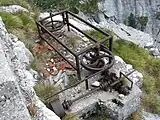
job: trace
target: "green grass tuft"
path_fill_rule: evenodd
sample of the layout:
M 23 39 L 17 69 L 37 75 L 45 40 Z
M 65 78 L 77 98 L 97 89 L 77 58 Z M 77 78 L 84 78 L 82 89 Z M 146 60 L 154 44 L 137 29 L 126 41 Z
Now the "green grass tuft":
M 37 95 L 40 99 L 40 100 L 46 104 L 47 104 L 52 101 L 52 100 L 57 99 L 58 96 L 54 96 L 54 98 L 52 97 L 48 99 L 45 99 L 53 95 L 57 92 L 57 87 L 56 89 L 53 85 L 49 84 L 37 83 L 34 87 L 34 89 Z
M 23 22 L 19 17 L 6 12 L 0 12 L 0 16 L 1 16 L 4 23 L 7 28 L 16 28 L 14 27 L 19 28 L 23 26 Z
M 64 120 L 79 120 L 79 118 L 75 115 L 72 113 L 68 113 L 61 119 Z
M 27 1 L 19 0 L 7 0 L 6 2 L 2 0 L 1 4 L 8 5 L 14 4 L 21 5 L 22 7 L 22 3 L 29 7 L 28 8 L 29 12 L 20 11 L 15 13 L 0 12 L 0 15 L 9 33 L 11 33 L 17 36 L 26 46 L 28 48 L 32 51 L 34 40 L 37 39 L 37 28 L 35 22 L 35 20 L 39 14 L 39 9 L 36 7 L 32 5 L 34 4 L 30 5 Z M 34 12 L 35 10 L 35 14 Z
M 134 67 L 139 70 L 146 66 L 146 65 L 148 61 L 146 60 L 148 60 L 152 57 L 149 54 L 149 52 L 145 50 L 144 49 L 139 47 L 133 43 L 123 40 L 116 40 L 118 41 L 114 41 L 113 46 L 113 50 L 115 54 L 121 57 L 128 63 L 132 64 L 133 66 Z
M 143 107 L 146 111 L 157 114 L 160 114 L 160 96 L 156 93 L 149 93 L 151 94 L 147 94 L 147 95 L 142 97 L 142 101 Z

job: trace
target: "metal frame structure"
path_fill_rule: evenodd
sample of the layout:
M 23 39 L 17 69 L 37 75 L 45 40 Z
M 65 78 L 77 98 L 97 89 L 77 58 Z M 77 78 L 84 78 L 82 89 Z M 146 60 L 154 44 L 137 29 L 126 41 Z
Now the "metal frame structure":
M 36 21 L 37 26 L 39 35 L 42 40 L 43 40 L 55 50 L 61 57 L 77 71 L 78 79 L 81 80 L 80 63 L 80 55 L 92 48 L 96 47 L 97 46 L 102 46 L 106 48 L 104 44 L 107 40 L 109 41 L 109 45 L 107 49 L 109 48 L 110 51 L 112 51 L 112 43 L 113 37 L 107 33 L 94 26 L 88 22 L 79 17 L 71 12 L 67 10 L 56 13 L 50 13 L 50 16 L 47 17 L 38 21 Z M 63 25 L 67 25 L 68 31 L 70 31 L 70 28 L 74 28 L 75 29 L 79 32 L 81 33 L 94 43 L 93 45 L 88 46 L 88 47 L 83 49 L 79 52 L 74 52 L 74 51 L 70 49 L 57 38 L 50 30 L 45 27 L 45 25 L 50 23 L 52 24 L 52 28 L 54 28 L 53 23 L 54 22 L 53 17 L 57 15 L 61 15 L 62 17 L 62 21 L 61 21 Z M 70 17 L 74 18 L 73 17 L 87 25 L 93 29 L 97 31 L 106 36 L 106 38 L 102 40 L 98 41 L 93 38 L 85 33 L 85 32 L 79 29 L 78 26 L 73 25 L 69 20 L 69 16 Z M 46 33 L 49 35 L 57 42 L 62 46 L 70 53 L 75 57 L 76 64 L 74 65 L 61 53 L 49 42 L 52 42 L 43 37 L 43 34 Z M 49 19 L 49 17 L 51 21 L 45 23 L 44 24 L 45 20 Z M 60 25 L 59 29 L 55 29 L 58 30 L 62 28 L 62 26 L 61 26 Z
M 80 67 L 80 62 L 81 60 L 82 62 L 82 58 L 88 51 L 89 53 L 91 49 L 96 48 L 104 48 L 107 50 L 103 52 L 105 52 L 110 51 L 107 53 L 111 53 L 111 56 L 113 56 L 112 53 L 112 47 L 113 37 L 107 33 L 94 26 L 76 15 L 69 11 L 65 11 L 67 10 L 56 13 L 49 13 L 51 14 L 47 17 L 38 21 L 36 21 L 37 26 L 39 35 L 42 40 L 43 40 L 56 52 L 69 64 L 77 71 L 77 74 L 79 81 L 78 81 L 72 85 L 65 88 L 55 93 L 54 95 L 48 96 L 45 99 L 47 100 L 65 91 L 74 87 L 83 82 L 87 83 L 86 84 L 86 89 L 88 89 L 88 80 L 96 75 L 101 74 L 104 72 L 109 73 L 108 69 L 114 64 L 114 57 L 112 58 L 109 57 L 109 62 L 108 67 L 103 68 L 98 70 L 92 74 L 88 76 L 86 76 L 82 81 Z M 56 113 L 62 117 L 64 114 L 65 113 L 64 108 L 67 109 L 72 105 L 72 103 L 92 93 L 101 89 L 105 91 L 107 91 L 106 88 L 111 88 L 120 83 L 121 82 L 122 82 L 121 78 L 123 77 L 127 79 L 131 84 L 129 88 L 128 86 L 128 89 L 131 90 L 133 86 L 133 82 L 127 77 L 135 71 L 134 69 L 133 71 L 125 75 L 124 73 L 120 72 L 120 76 L 119 78 L 108 74 L 105 74 L 109 77 L 107 78 L 105 75 L 98 79 L 99 80 L 103 80 L 100 82 L 102 82 L 100 86 L 85 94 L 78 97 L 73 100 L 67 100 L 65 101 L 61 104 L 59 100 L 56 100 L 56 102 L 52 101 L 51 104 L 54 111 Z M 78 52 L 75 52 L 69 48 L 64 44 L 63 44 L 61 40 L 54 35 L 53 32 L 60 30 L 65 25 L 67 26 L 67 30 L 70 31 L 71 29 L 72 28 L 76 30 L 82 34 L 86 37 L 94 43 L 86 48 L 85 48 Z M 70 17 L 74 18 L 87 25 L 93 29 L 99 32 L 105 36 L 106 36 L 105 39 L 98 41 L 93 38 L 91 37 L 93 36 L 88 35 L 83 31 L 78 28 L 78 26 L 73 25 L 70 21 L 69 17 Z M 74 56 L 76 63 L 77 64 L 72 64 L 68 59 L 53 46 L 52 41 L 47 39 L 42 35 L 47 34 L 51 37 L 59 44 L 65 48 L 68 52 Z M 60 15 L 62 16 L 62 20 L 61 21 L 57 20 L 53 20 L 53 16 L 54 18 L 56 15 Z M 56 22 L 59 23 L 58 27 L 54 26 L 55 21 Z M 105 44 L 107 40 L 109 43 L 108 49 Z M 109 79 L 113 81 L 111 83 L 107 82 Z M 48 29 L 48 26 L 52 28 L 52 30 Z M 83 66 L 85 68 L 84 66 L 81 62 L 81 66 Z M 50 21 L 47 21 L 45 20 L 50 19 Z M 113 79 L 111 78 L 112 76 L 113 78 Z M 58 104 L 58 108 L 57 106 Z

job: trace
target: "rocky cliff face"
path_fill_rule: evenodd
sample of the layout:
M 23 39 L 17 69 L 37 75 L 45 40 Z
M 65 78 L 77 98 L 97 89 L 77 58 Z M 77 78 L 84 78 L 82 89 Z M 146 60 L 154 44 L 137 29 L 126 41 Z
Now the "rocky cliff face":
M 30 72 L 29 65 L 30 61 L 34 58 L 30 52 L 21 41 L 18 41 L 18 38 L 15 36 L 7 33 L 7 32 L 1 18 L 0 19 L 0 120 L 29 120 L 33 119 L 38 120 L 60 120 L 60 118 L 56 116 L 53 112 L 46 108 L 44 104 L 39 100 L 35 93 L 33 88 L 35 80 Z
M 99 4 L 99 8 L 102 13 L 109 17 L 116 19 L 117 22 L 125 23 L 124 22 L 129 16 L 132 12 L 135 16 L 135 17 L 139 17 L 143 16 L 148 17 L 148 21 L 146 26 L 144 30 L 145 32 L 149 33 L 152 37 L 158 41 L 160 41 L 160 21 L 156 16 L 159 11 L 160 13 L 160 0 L 101 0 L 101 2 Z M 100 19 L 101 21 L 101 18 Z

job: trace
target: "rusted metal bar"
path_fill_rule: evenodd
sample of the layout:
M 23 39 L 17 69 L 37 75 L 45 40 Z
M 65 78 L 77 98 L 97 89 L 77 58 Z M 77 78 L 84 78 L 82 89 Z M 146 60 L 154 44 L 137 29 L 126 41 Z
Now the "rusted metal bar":
M 44 30 L 51 36 L 61 45 L 66 49 L 73 55 L 76 56 L 76 54 L 66 46 L 60 41 L 57 39 L 59 38 L 57 38 L 47 29 L 41 24 L 38 22 L 36 23 Z
M 54 29 L 53 20 L 51 12 L 50 11 L 50 16 L 52 25 L 52 29 Z
M 65 12 L 66 16 L 66 20 L 68 31 L 70 31 L 69 22 L 68 14 L 69 13 Z
M 77 56 L 75 56 L 76 63 L 77 71 L 78 79 L 81 80 L 81 74 L 80 70 L 79 57 Z
M 47 21 L 49 22 L 45 22 L 43 25 L 45 26 L 50 23 L 52 23 L 52 21 Z
M 39 35 L 41 37 L 40 29 L 38 23 L 37 25 L 37 21 L 36 23 Z
M 64 11 L 62 14 L 63 24 L 66 24 L 65 17 Z
M 88 38 L 92 40 L 93 42 L 97 42 L 98 41 L 92 38 L 92 37 L 88 35 L 84 32 L 75 26 L 73 24 L 69 23 L 70 26 L 74 28 L 78 31 L 84 35 Z M 111 36 L 105 36 L 107 37 L 104 39 L 109 40 L 113 37 Z M 102 32 L 101 34 L 103 34 Z
M 98 87 L 94 89 L 78 97 L 70 101 L 74 102 L 83 98 L 97 91 L 101 89 L 102 88 Z
M 51 17 L 52 16 L 52 17 L 57 15 L 61 14 L 67 10 L 64 10 L 59 12 L 52 14 L 54 13 L 50 13 L 53 15 L 46 17 L 38 21 L 39 22 L 43 21 Z
M 74 28 L 78 31 L 84 35 L 88 38 L 95 42 L 98 42 L 96 40 L 91 37 L 81 30 L 75 26 L 73 24 L 69 23 L 70 26 Z
M 134 72 L 134 69 L 133 71 L 129 73 L 126 75 L 124 73 L 120 72 L 120 77 L 122 77 L 122 74 L 126 79 L 127 77 L 127 80 L 131 82 L 130 90 L 131 90 L 133 86 L 133 82 L 128 76 Z
M 84 52 L 88 52 L 88 50 L 91 50 L 89 49 L 99 46 L 103 45 L 102 46 L 107 49 L 103 44 L 106 40 L 107 39 L 103 39 L 105 40 L 99 41 L 96 43 L 87 47 L 87 48 L 82 49 L 81 51 L 76 53 L 76 55 L 80 55 L 84 53 Z
M 69 11 L 65 11 L 74 17 L 78 19 L 86 24 L 91 27 L 103 34 L 107 36 L 112 36 L 107 33 L 101 30 L 88 22 L 84 20 L 76 15 Z
M 109 40 L 109 50 L 112 51 L 113 39 L 112 35 L 111 38 Z
M 50 97 L 45 98 L 46 100 L 61 93 L 76 86 L 81 83 L 96 75 L 101 73 L 101 72 L 105 70 L 100 70 L 102 71 L 99 71 L 89 76 L 82 80 L 81 80 L 74 84 L 68 87 L 67 87 L 64 89 L 58 92 L 53 95 L 49 96 Z
M 132 73 L 136 71 L 135 68 L 134 70 L 126 74 L 126 76 L 128 76 L 132 74 Z

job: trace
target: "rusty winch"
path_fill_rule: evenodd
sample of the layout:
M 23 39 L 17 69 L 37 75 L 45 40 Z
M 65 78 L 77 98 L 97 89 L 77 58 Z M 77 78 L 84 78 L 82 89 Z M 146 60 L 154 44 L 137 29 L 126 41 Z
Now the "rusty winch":
M 113 89 L 117 91 L 117 92 L 121 94 L 128 95 L 130 90 L 131 90 L 133 83 L 134 82 L 130 81 L 128 77 L 122 73 L 120 73 L 120 75 L 125 77 L 131 82 L 131 86 L 130 87 L 124 84 L 122 80 L 120 78 L 122 77 L 117 77 L 115 73 L 110 73 L 109 70 L 114 64 L 115 58 L 114 60 L 114 56 L 112 52 L 112 45 L 113 37 L 107 33 L 99 29 L 81 18 L 69 11 L 62 11 L 54 14 L 50 13 L 50 16 L 47 17 L 41 20 L 36 22 L 37 24 L 38 29 L 40 37 L 49 45 L 67 62 L 77 71 L 77 75 L 79 80 L 74 84 L 56 93 L 54 96 L 69 89 L 76 86 L 82 82 L 86 82 L 86 86 L 87 90 L 89 88 L 88 79 L 95 76 L 99 74 L 102 76 L 101 78 L 96 81 L 100 81 L 100 86 L 94 88 L 90 91 L 72 100 L 65 100 L 62 104 L 59 99 L 50 102 L 49 106 L 58 116 L 63 117 L 65 114 L 65 110 L 68 110 L 73 103 L 78 100 L 83 98 L 88 95 L 100 90 L 103 90 L 107 92 L 112 90 Z M 74 52 L 70 49 L 52 33 L 58 30 L 59 30 L 65 26 L 66 25 L 68 29 L 69 32 L 71 28 L 75 29 L 86 37 L 94 43 L 94 44 L 91 45 L 84 49 L 79 52 Z M 106 38 L 100 41 L 95 40 L 95 39 L 88 35 L 83 31 L 78 28 L 78 26 L 73 25 L 69 20 L 69 16 L 73 17 L 83 23 L 95 30 L 106 36 Z M 52 42 L 48 40 L 42 35 L 47 34 L 51 37 L 67 51 L 75 57 L 75 64 L 72 63 L 61 53 L 50 43 Z M 91 75 L 87 76 L 83 79 L 81 79 L 81 68 L 82 68 L 92 73 Z M 61 15 L 62 17 L 62 21 L 53 20 L 53 18 L 57 15 Z M 108 47 L 106 47 L 105 42 L 109 40 Z M 49 18 L 52 21 L 46 22 L 44 21 Z M 53 97 L 52 95 L 45 99 L 47 99 Z

